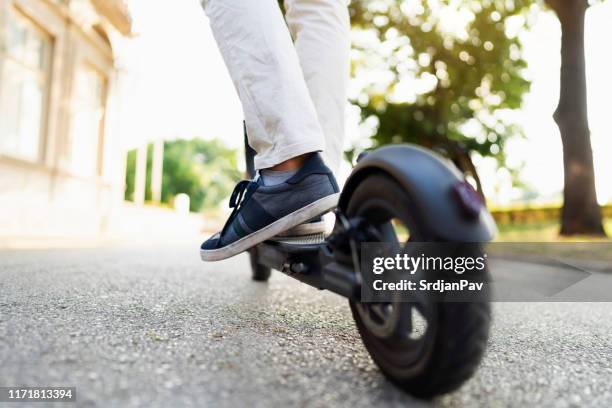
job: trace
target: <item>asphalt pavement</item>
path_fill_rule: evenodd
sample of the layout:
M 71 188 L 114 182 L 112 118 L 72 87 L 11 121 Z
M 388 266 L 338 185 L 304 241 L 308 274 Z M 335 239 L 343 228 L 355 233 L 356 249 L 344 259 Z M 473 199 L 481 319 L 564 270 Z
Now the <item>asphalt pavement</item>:
M 0 386 L 76 386 L 79 407 L 131 406 L 135 407 L 273 407 L 296 406 L 319 407 L 418 407 L 422 406 L 491 407 L 608 407 L 612 406 L 612 303 L 500 303 L 494 305 L 494 322 L 487 354 L 477 374 L 457 392 L 424 403 L 397 390 L 380 373 L 367 354 L 354 327 L 347 301 L 333 294 L 316 290 L 275 272 L 267 284 L 251 282 L 247 258 L 243 255 L 214 265 L 200 262 L 196 242 L 193 247 L 27 251 L 0 252 Z M 600 280 L 612 290 L 612 274 Z

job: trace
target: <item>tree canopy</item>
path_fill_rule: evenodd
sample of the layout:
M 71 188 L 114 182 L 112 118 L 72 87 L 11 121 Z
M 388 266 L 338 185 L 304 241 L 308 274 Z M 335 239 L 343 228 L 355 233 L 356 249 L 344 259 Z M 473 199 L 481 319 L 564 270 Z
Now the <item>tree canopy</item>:
M 188 194 L 191 199 L 191 211 L 197 211 L 217 207 L 224 199 L 228 197 L 235 183 L 240 179 L 241 175 L 238 169 L 236 151 L 228 148 L 217 141 L 195 140 L 178 140 L 166 143 L 164 151 L 164 164 L 162 186 L 162 202 L 170 202 L 177 194 L 182 193 Z
M 363 120 L 372 124 L 375 145 L 402 142 L 411 142 L 435 149 L 448 156 L 464 171 L 473 175 L 479 181 L 470 156 L 474 151 L 483 156 L 492 156 L 504 163 L 504 143 L 510 136 L 521 135 L 521 130 L 502 112 L 520 108 L 523 94 L 529 89 L 530 84 L 523 74 L 526 64 L 521 55 L 521 44 L 516 34 L 527 22 L 521 14 L 526 2 L 516 1 L 353 0 L 351 7 L 353 30 L 353 74 L 362 88 L 354 102 L 360 107 Z

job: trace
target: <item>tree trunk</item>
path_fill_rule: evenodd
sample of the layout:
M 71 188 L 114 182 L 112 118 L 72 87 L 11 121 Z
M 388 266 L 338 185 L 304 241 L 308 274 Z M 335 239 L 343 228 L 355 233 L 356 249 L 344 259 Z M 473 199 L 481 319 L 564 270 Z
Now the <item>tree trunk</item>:
M 561 217 L 561 235 L 588 235 L 605 236 L 602 221 L 601 209 L 597 203 L 593 161 L 587 112 L 587 99 L 585 65 L 584 34 L 585 13 L 588 6 L 587 0 L 545 0 L 556 13 L 561 24 L 562 35 L 561 56 L 561 74 L 560 97 L 554 118 L 560 130 L 563 147 L 564 169 L 564 202 Z

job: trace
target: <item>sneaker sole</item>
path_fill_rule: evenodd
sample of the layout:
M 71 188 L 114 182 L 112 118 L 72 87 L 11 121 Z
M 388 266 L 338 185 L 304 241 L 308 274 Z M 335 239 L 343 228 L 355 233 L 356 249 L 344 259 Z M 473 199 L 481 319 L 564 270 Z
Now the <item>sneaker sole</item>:
M 339 199 L 340 193 L 336 193 L 320 199 L 287 215 L 259 230 L 232 243 L 222 248 L 211 250 L 206 250 L 200 249 L 200 255 L 202 260 L 207 262 L 218 261 L 229 258 L 245 251 L 260 243 L 265 241 L 289 229 L 306 222 L 311 219 L 336 207 Z

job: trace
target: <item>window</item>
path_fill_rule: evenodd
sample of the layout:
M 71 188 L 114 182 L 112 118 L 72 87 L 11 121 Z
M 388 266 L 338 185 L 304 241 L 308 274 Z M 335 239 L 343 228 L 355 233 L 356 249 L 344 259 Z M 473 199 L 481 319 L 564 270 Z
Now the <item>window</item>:
M 105 112 L 106 86 L 106 78 L 90 65 L 81 65 L 77 70 L 74 81 L 70 135 L 69 154 L 70 168 L 76 174 L 82 176 L 92 176 L 100 173 L 99 165 L 101 161 L 99 153 L 102 142 L 103 121 Z
M 45 105 L 49 79 L 49 72 L 52 44 L 51 38 L 17 10 L 9 7 L 7 22 L 4 28 L 4 43 L 0 45 L 0 153 L 6 154 L 27 160 L 36 161 L 40 159 L 41 141 L 46 114 Z

